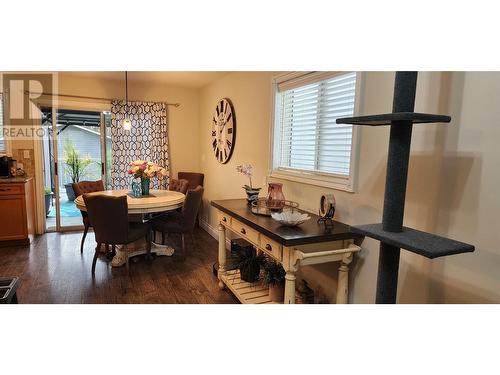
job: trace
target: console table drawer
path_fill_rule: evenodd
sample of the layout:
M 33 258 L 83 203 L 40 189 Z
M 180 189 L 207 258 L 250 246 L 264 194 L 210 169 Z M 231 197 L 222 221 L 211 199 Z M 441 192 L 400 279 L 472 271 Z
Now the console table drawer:
M 259 247 L 264 250 L 268 255 L 272 256 L 275 260 L 280 261 L 282 260 L 282 246 L 278 243 L 261 234 L 260 239 L 260 245 Z
M 220 223 L 227 226 L 231 226 L 231 216 L 228 215 L 220 211 L 219 210 L 217 214 L 218 222 Z
M 258 244 L 259 234 L 258 232 L 244 224 L 233 218 L 231 226 L 236 233 L 247 239 L 255 244 Z
M 22 185 L 6 184 L 0 184 L 0 195 L 17 195 L 24 194 L 23 187 Z

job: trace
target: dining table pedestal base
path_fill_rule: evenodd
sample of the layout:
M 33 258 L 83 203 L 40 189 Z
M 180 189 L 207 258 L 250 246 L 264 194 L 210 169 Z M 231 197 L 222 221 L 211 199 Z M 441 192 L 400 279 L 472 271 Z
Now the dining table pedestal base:
M 121 245 L 116 247 L 116 254 L 113 258 L 111 264 L 114 267 L 120 267 L 126 264 L 128 258 L 133 257 L 139 255 L 146 254 L 146 244 L 145 239 L 140 239 L 125 245 Z M 152 242 L 151 247 L 151 253 L 154 253 L 158 256 L 172 256 L 175 251 L 173 247 L 165 245 L 161 245 L 154 242 Z

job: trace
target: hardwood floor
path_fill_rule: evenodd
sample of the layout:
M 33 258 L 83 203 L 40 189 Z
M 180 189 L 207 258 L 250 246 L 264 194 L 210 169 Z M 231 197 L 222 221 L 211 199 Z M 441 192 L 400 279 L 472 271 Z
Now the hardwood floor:
M 158 257 L 150 261 L 138 256 L 136 264 L 131 258 L 130 265 L 130 276 L 127 275 L 125 267 L 112 268 L 104 256 L 97 261 L 95 281 L 91 276 L 91 265 L 96 244 L 92 232 L 87 236 L 83 256 L 79 250 L 82 233 L 49 233 L 35 238 L 30 246 L 0 248 L 0 276 L 17 276 L 21 278 L 21 284 L 17 292 L 19 303 L 238 303 L 237 299 L 229 292 L 219 290 L 216 279 L 212 272 L 212 265 L 217 257 L 217 242 L 200 228 L 195 231 L 196 242 L 194 246 L 188 241 L 188 255 L 184 261 L 181 256 L 175 254 L 171 257 Z M 180 254 L 180 240 L 174 235 L 171 242 Z

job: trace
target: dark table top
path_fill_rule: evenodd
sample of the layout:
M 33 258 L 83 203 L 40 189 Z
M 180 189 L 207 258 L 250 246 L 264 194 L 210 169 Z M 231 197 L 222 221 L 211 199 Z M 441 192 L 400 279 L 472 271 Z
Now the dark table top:
M 283 226 L 270 217 L 259 215 L 252 213 L 245 199 L 231 199 L 229 200 L 218 200 L 210 202 L 212 206 L 230 215 L 243 223 L 285 246 L 301 245 L 314 243 L 348 239 L 362 239 L 364 236 L 358 233 L 354 233 L 349 225 L 333 220 L 332 225 L 327 226 L 323 223 L 318 223 L 319 216 L 314 214 L 308 213 L 312 218 L 299 226 L 290 227 Z

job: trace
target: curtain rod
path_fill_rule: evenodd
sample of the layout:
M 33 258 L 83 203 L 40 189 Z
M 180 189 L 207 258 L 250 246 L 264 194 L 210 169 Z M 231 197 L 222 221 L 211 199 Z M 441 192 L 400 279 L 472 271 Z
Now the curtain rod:
M 110 98 L 94 97 L 86 96 L 72 95 L 60 94 L 41 92 L 32 92 L 25 90 L 24 93 L 27 94 L 40 95 L 40 96 L 44 95 L 49 96 L 70 97 L 71 98 L 86 99 L 95 100 L 110 101 L 115 100 Z M 178 103 L 164 103 L 168 106 L 178 107 L 182 104 Z

